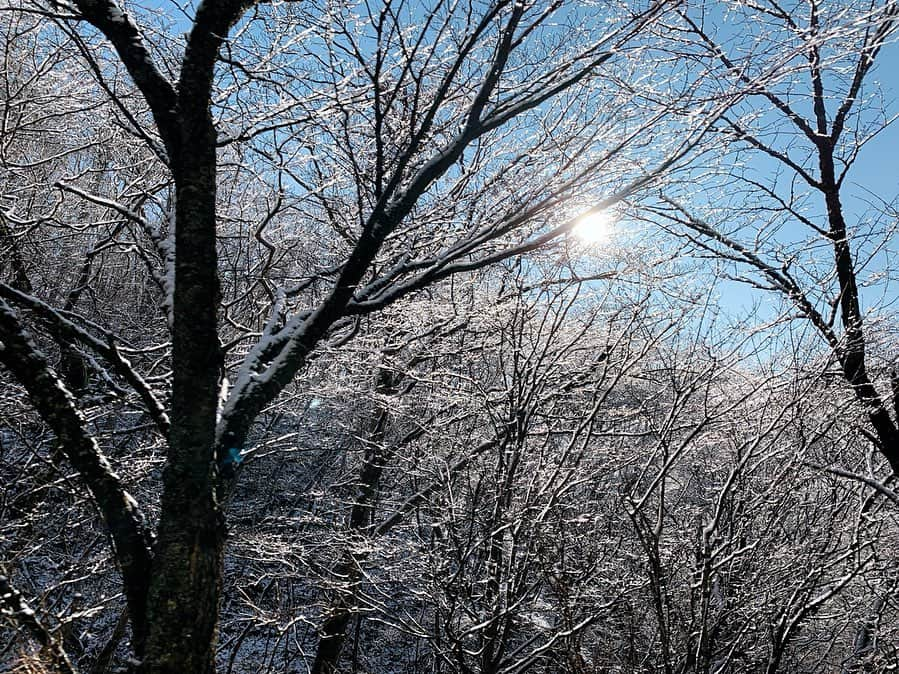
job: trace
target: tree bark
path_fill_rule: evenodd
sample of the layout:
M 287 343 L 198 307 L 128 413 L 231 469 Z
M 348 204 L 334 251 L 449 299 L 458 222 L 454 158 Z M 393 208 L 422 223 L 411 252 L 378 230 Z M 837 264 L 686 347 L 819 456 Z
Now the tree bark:
M 176 183 L 175 282 L 173 308 L 173 379 L 168 460 L 164 475 L 161 512 L 148 607 L 149 632 L 144 670 L 147 674 L 205 674 L 213 671 L 226 530 L 224 517 L 216 498 L 216 478 L 214 444 L 219 380 L 223 364 L 216 325 L 219 299 L 216 241 L 216 181 L 215 133 L 208 107 L 208 92 L 201 83 L 182 80 L 181 100 L 192 93 L 203 98 L 202 109 L 179 109 L 181 137 L 173 168 Z

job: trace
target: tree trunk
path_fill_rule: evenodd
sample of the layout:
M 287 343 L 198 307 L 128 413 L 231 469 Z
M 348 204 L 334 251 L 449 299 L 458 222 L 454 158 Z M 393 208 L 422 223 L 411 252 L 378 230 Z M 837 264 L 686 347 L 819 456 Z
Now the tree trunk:
M 180 110 L 181 148 L 172 165 L 176 184 L 175 281 L 173 304 L 173 376 L 171 429 L 160 520 L 148 606 L 149 635 L 143 672 L 150 674 L 208 674 L 213 672 L 226 531 L 223 513 L 216 499 L 215 428 L 222 358 L 217 331 L 217 308 L 220 302 L 216 242 L 216 172 L 215 133 L 206 97 L 201 109 Z M 188 95 L 193 81 L 182 81 L 181 100 Z M 208 86 L 199 81 L 197 90 L 207 97 Z
M 349 517 L 348 528 L 352 534 L 360 534 L 369 529 L 374 521 L 374 502 L 377 496 L 387 454 L 384 442 L 388 426 L 389 412 L 386 406 L 379 404 L 371 422 L 358 484 L 358 490 Z M 347 629 L 354 612 L 343 592 L 338 592 L 329 609 L 329 616 L 321 628 L 321 634 L 311 674 L 330 674 L 337 671 L 341 652 L 346 640 Z M 347 584 L 352 598 L 356 593 L 356 586 L 360 581 L 359 564 L 361 560 L 356 558 L 351 550 L 346 550 L 343 558 L 332 570 L 331 574 Z M 382 366 L 378 369 L 375 392 L 381 395 L 396 395 L 399 375 Z

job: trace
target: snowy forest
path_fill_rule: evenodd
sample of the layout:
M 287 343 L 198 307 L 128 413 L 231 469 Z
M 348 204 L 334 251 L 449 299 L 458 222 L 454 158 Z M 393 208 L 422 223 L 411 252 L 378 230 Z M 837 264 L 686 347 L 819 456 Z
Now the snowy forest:
M 899 163 L 899 103 L 899 0 L 0 0 L 0 671 L 12 674 L 571 674 L 876 673 L 899 669 Z

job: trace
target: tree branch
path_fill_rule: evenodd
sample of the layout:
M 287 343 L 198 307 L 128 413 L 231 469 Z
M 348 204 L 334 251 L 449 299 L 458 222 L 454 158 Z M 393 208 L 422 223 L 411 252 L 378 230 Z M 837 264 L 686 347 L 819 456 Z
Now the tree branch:
M 59 441 L 62 452 L 79 473 L 98 507 L 107 527 L 122 575 L 134 632 L 135 652 L 140 655 L 146 631 L 144 617 L 151 558 L 151 536 L 136 502 L 125 489 L 86 427 L 86 421 L 76 406 L 74 399 L 49 364 L 12 308 L 4 300 L 0 301 L 0 360 L 25 388 L 32 403 L 42 418 L 51 428 Z

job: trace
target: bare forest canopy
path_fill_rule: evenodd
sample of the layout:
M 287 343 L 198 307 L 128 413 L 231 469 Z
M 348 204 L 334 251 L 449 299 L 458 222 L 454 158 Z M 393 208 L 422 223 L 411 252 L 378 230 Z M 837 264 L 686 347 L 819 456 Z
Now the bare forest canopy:
M 566 673 L 885 672 L 899 667 L 899 401 L 895 150 L 888 145 L 898 106 L 879 79 L 897 68 L 898 0 L 0 0 L 0 671 L 18 674 Z

